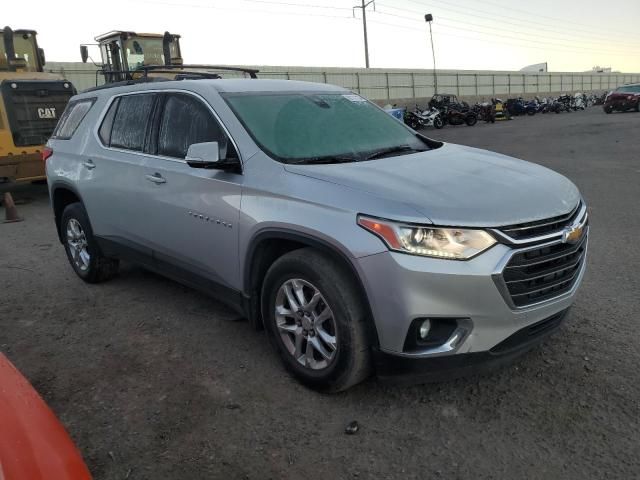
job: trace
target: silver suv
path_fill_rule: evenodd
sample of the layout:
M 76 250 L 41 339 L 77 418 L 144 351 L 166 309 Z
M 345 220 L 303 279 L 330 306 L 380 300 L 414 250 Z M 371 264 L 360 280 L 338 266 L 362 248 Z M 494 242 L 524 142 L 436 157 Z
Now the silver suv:
M 88 282 L 101 282 L 116 275 L 119 259 L 128 260 L 218 297 L 246 316 L 256 328 L 265 328 L 286 368 L 305 384 L 323 391 L 341 391 L 365 379 L 373 371 L 388 379 L 439 380 L 508 361 L 527 350 L 559 326 L 573 300 L 584 273 L 587 244 L 587 212 L 578 189 L 568 179 L 543 167 L 491 152 L 435 141 L 416 133 L 362 97 L 340 87 L 305 82 L 239 79 L 185 79 L 97 89 L 73 97 L 44 153 L 50 194 L 61 243 L 76 274 Z

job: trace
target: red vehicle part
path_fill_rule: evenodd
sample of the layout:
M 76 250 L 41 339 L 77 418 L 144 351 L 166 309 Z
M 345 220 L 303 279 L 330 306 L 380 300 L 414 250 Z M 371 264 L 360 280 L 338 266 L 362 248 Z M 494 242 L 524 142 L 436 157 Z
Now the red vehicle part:
M 62 425 L 31 385 L 9 361 L 4 355 L 0 352 L 0 480 L 42 480 L 46 479 L 65 480 L 90 480 L 91 476 L 80 454 Z

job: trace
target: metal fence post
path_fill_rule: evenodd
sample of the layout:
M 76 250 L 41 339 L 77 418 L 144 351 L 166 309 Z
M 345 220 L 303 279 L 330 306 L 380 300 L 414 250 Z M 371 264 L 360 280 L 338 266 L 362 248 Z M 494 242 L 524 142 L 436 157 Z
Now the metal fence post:
M 491 74 L 492 84 L 492 98 L 496 98 L 497 93 L 496 95 L 495 82 L 495 74 Z
M 389 74 L 387 71 L 385 75 L 386 77 L 387 96 L 387 100 L 389 100 L 391 99 L 390 88 Z
M 326 85 L 327 81 L 327 72 L 325 71 L 322 72 L 323 77 L 323 81 Z
M 357 93 L 360 94 L 361 94 L 360 80 L 360 72 L 355 72 L 356 78 L 356 83 Z
M 475 87 L 476 101 L 478 100 L 479 94 L 478 76 L 477 72 L 476 74 L 474 74 Z
M 511 92 L 511 74 L 509 74 L 507 75 L 508 81 L 508 93 L 510 96 Z
M 456 88 L 457 96 L 460 96 L 460 78 L 458 73 L 456 73 Z
M 410 74 L 411 80 L 412 93 L 413 97 L 411 98 L 415 99 L 417 98 L 416 96 L 415 79 L 415 75 L 412 71 Z

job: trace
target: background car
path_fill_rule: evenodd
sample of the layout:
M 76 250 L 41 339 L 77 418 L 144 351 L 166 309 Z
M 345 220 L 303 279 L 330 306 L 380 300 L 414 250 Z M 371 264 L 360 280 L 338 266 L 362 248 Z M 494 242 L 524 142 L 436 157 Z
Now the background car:
M 630 84 L 619 87 L 607 95 L 603 108 L 606 114 L 611 114 L 614 110 L 619 111 L 627 111 L 633 109 L 637 112 L 640 111 L 640 84 Z

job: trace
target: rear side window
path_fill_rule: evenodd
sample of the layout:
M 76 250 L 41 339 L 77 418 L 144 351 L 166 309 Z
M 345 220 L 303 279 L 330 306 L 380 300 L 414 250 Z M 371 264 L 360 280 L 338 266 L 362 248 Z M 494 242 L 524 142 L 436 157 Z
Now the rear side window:
M 142 151 L 144 146 L 145 139 L 148 123 L 155 99 L 155 94 L 137 94 L 119 97 L 118 105 L 115 108 L 109 144 L 112 147 L 136 151 Z M 108 114 L 104 121 L 108 120 Z
M 190 144 L 218 141 L 223 157 L 231 157 L 238 158 L 235 152 L 226 151 L 233 148 L 227 140 L 227 136 L 209 109 L 200 101 L 192 96 L 183 94 L 174 94 L 167 97 L 160 124 L 158 139 L 158 155 L 184 159 Z
M 84 118 L 95 102 L 95 98 L 87 99 L 73 101 L 68 104 L 64 112 L 57 125 L 52 137 L 58 140 L 67 140 L 71 138 Z

